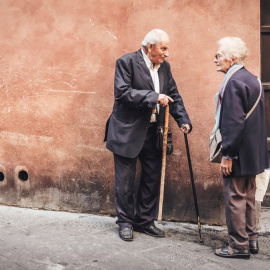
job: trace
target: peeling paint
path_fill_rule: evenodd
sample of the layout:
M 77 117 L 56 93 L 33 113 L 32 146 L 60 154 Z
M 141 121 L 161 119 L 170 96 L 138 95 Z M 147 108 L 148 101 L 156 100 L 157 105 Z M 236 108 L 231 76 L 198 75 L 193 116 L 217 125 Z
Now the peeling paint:
M 96 94 L 96 92 L 89 92 L 77 91 L 63 90 L 46 90 L 44 91 L 55 92 L 65 92 L 72 93 L 87 94 Z
M 116 36 L 114 35 L 109 31 L 106 31 L 116 40 L 118 40 Z
M 9 132 L 5 131 L 1 131 L 0 134 L 0 138 L 3 140 L 10 142 L 15 145 L 27 145 L 25 146 L 35 145 L 39 143 L 40 142 L 53 142 L 54 138 L 50 137 L 33 135 L 28 135 L 20 133 Z

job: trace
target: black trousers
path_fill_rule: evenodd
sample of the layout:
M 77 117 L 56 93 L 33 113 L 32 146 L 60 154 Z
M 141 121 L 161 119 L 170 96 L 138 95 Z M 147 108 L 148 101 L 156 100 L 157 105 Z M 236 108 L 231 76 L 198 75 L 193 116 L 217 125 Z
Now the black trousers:
M 157 214 L 160 184 L 162 157 L 162 153 L 156 149 L 156 135 L 157 125 L 153 124 L 149 126 L 143 147 L 138 156 L 134 158 L 127 158 L 114 154 L 115 172 L 115 203 L 117 215 L 118 218 L 116 223 L 121 227 L 131 227 L 135 224 L 142 228 L 147 228 L 152 225 Z M 142 170 L 137 194 L 136 207 L 136 214 L 134 217 L 134 183 L 136 171 L 136 165 L 138 158 L 140 162 Z
M 223 189 L 225 206 L 226 220 L 227 225 L 228 229 L 229 239 L 229 245 L 233 248 L 242 249 L 249 249 L 249 240 L 257 240 L 256 222 L 255 207 L 255 195 L 256 187 L 255 176 L 242 176 L 244 177 L 227 178 L 223 180 L 224 182 Z

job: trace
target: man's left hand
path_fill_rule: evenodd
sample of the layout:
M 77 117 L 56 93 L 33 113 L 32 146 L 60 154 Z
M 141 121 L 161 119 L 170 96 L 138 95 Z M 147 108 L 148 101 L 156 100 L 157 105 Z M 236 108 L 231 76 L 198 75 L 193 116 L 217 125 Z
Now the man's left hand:
M 232 171 L 232 160 L 230 159 L 225 159 L 223 156 L 222 159 L 220 166 L 220 169 L 221 173 L 222 173 L 227 176 L 229 176 Z
M 189 133 L 191 128 L 189 124 L 183 124 L 180 129 L 182 132 L 188 134 Z

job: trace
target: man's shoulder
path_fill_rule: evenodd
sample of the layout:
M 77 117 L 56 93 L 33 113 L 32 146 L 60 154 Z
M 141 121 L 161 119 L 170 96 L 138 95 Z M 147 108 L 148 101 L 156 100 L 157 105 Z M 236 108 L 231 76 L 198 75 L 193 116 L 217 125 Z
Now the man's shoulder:
M 117 59 L 117 61 L 126 61 L 124 62 L 131 60 L 136 59 L 137 55 L 139 52 L 140 51 L 138 51 L 134 52 L 128 53 L 124 55 Z

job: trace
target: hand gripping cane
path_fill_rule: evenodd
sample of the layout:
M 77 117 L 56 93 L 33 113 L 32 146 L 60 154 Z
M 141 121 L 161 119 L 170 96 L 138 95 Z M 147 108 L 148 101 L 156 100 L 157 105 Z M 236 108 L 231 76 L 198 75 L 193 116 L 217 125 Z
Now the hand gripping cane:
M 168 104 L 165 108 L 165 121 L 164 130 L 163 143 L 162 162 L 161 177 L 160 192 L 159 209 L 158 218 L 158 222 L 159 224 L 162 223 L 162 212 L 163 208 L 164 190 L 165 177 L 166 161 L 167 143 L 168 126 L 169 118 L 169 106 Z
M 200 223 L 199 212 L 197 199 L 195 185 L 194 180 L 192 167 L 190 155 L 188 142 L 187 135 L 188 134 L 184 133 L 186 149 L 187 153 L 188 160 L 190 173 L 192 186 L 194 199 L 195 206 L 197 219 L 198 227 L 199 230 L 200 244 L 204 244 L 204 242 L 202 238 L 202 235 Z M 185 128 L 184 125 L 183 127 Z

